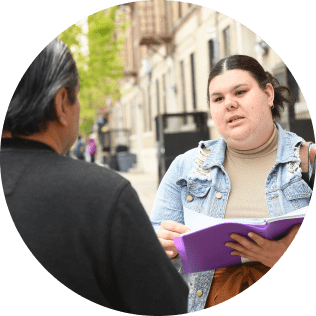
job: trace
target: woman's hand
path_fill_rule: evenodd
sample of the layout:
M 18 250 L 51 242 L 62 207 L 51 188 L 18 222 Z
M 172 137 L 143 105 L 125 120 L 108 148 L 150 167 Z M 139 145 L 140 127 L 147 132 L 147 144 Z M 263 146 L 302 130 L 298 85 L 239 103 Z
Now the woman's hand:
M 224 245 L 235 249 L 231 254 L 241 256 L 248 259 L 260 262 L 268 267 L 272 267 L 277 262 L 287 249 L 293 240 L 297 233 L 301 225 L 302 224 L 298 224 L 293 226 L 288 235 L 285 237 L 277 241 L 271 241 L 262 237 L 259 235 L 251 232 L 247 235 L 253 240 L 253 242 L 244 237 L 237 234 L 231 234 L 230 237 L 238 242 L 237 243 L 231 242 L 224 243 L 226 244 Z
M 174 221 L 168 220 L 163 222 L 162 222 L 160 227 L 157 233 L 158 238 L 166 252 L 169 258 L 173 258 L 177 256 L 178 252 L 176 248 L 174 243 L 173 238 L 178 237 L 182 234 L 190 231 L 190 229 L 184 225 L 181 224 Z

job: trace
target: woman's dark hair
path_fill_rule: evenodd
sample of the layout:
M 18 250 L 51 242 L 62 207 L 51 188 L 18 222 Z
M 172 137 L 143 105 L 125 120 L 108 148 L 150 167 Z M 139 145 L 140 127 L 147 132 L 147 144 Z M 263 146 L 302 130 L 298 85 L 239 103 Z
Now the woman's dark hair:
M 72 105 L 76 99 L 76 91 L 79 79 L 76 64 L 67 46 L 60 40 L 56 38 L 45 47 L 28 68 L 19 83 L 10 102 L 8 110 L 5 119 L 3 129 L 11 132 L 12 136 L 23 135 L 30 135 L 45 130 L 49 121 L 57 120 L 55 109 L 55 94 L 62 88 L 66 88 L 69 101 Z
M 211 71 L 209 75 L 207 89 L 207 99 L 209 103 L 210 101 L 209 86 L 212 79 L 221 74 L 229 70 L 245 70 L 255 79 L 262 90 L 266 88 L 267 83 L 269 83 L 273 86 L 274 90 L 274 102 L 273 100 L 274 107 L 272 110 L 272 115 L 273 119 L 279 119 L 281 116 L 281 112 L 284 108 L 284 103 L 294 104 L 296 100 L 294 94 L 293 95 L 287 86 L 281 85 L 277 79 L 272 76 L 269 72 L 266 72 L 257 60 L 249 56 L 243 55 L 234 55 L 223 59 L 218 62 Z

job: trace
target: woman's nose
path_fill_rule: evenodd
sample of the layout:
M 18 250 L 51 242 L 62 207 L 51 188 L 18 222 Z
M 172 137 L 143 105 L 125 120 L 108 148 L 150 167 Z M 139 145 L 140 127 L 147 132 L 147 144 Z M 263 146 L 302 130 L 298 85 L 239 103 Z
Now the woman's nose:
M 230 97 L 226 97 L 225 102 L 226 100 L 225 105 L 225 106 L 228 111 L 234 109 L 238 108 L 238 104 L 237 101 Z

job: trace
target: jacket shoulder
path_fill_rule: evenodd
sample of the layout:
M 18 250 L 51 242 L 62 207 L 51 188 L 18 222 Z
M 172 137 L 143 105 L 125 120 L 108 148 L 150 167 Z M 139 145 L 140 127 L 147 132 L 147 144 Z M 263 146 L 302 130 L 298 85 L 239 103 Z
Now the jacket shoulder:
M 100 166 L 94 163 L 87 162 L 80 160 L 75 160 L 71 158 L 65 157 L 61 157 L 60 168 L 64 171 L 66 175 L 70 177 L 79 184 L 80 183 L 83 185 L 87 185 L 89 184 L 93 186 L 104 186 L 109 188 L 113 190 L 118 187 L 124 186 L 130 182 L 115 171 L 112 170 L 106 167 Z
M 178 170 L 181 174 L 188 173 L 192 170 L 193 166 L 194 166 L 195 160 L 202 148 L 204 147 L 209 150 L 213 150 L 219 146 L 222 141 L 222 139 L 215 139 L 217 140 L 200 141 L 197 147 L 193 148 L 182 154 L 176 157 L 173 163 L 172 162 L 173 168 L 177 168 L 180 170 Z

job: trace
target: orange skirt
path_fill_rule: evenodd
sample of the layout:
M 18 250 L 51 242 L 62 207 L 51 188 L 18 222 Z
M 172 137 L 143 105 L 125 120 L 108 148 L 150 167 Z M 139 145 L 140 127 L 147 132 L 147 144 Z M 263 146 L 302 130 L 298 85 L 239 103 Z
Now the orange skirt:
M 266 273 L 270 270 L 270 268 L 258 262 L 250 262 L 239 265 L 225 268 L 218 269 L 215 271 L 211 287 L 206 303 L 205 308 L 211 307 L 227 300 L 242 292 L 253 284 L 258 280 Z

